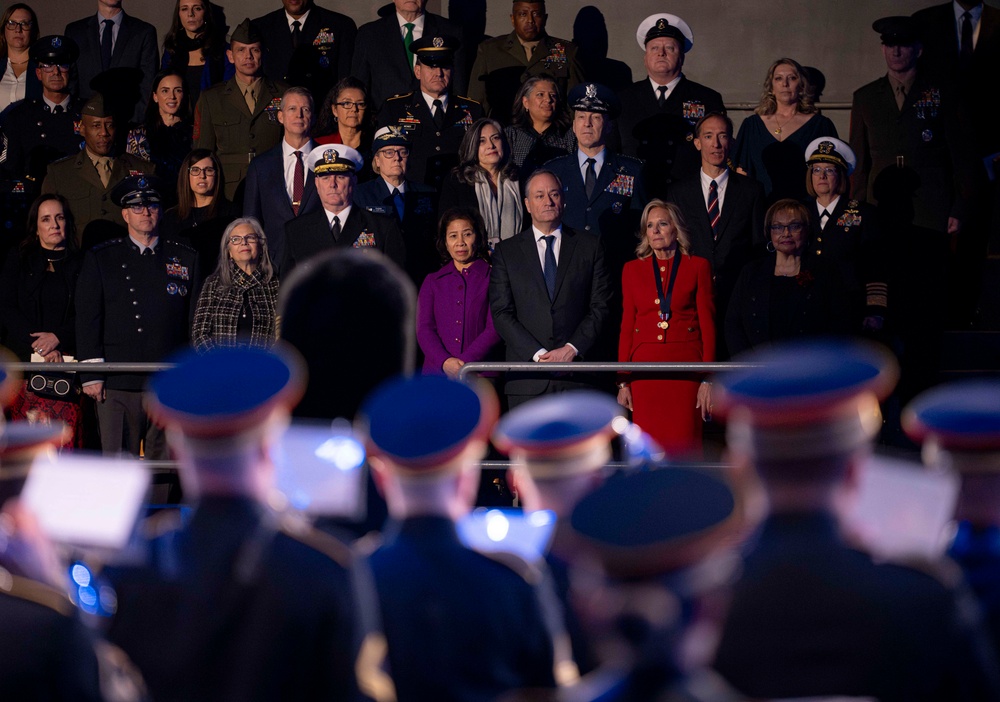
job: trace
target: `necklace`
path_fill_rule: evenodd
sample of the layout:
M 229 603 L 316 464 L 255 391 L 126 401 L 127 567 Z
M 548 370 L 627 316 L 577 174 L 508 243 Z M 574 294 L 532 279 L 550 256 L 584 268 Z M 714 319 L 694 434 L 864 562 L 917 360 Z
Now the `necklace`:
M 797 113 L 793 113 L 792 117 L 786 120 L 784 124 L 779 123 L 777 113 L 775 113 L 774 118 L 775 124 L 777 125 L 773 132 L 774 134 L 780 136 L 782 133 L 783 126 L 787 126 L 788 123 L 794 119 Z

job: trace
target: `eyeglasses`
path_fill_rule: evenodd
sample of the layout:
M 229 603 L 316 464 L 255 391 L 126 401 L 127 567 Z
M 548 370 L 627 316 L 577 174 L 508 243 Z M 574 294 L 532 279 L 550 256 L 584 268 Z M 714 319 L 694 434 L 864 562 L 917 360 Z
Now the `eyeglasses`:
M 368 107 L 366 102 L 361 102 L 343 101 L 335 103 L 335 105 L 345 110 L 351 110 L 355 109 L 359 110 L 364 110 Z
M 158 212 L 161 207 L 159 203 L 149 203 L 151 204 L 130 205 L 129 210 L 135 214 L 143 214 L 147 212 L 151 213 L 155 211 Z
M 837 174 L 837 169 L 832 167 L 822 167 L 816 166 L 811 168 L 811 173 L 817 176 L 821 175 L 825 175 L 829 177 Z
M 5 24 L 6 28 L 13 31 L 28 31 L 32 28 L 34 23 L 30 20 L 20 21 L 16 21 L 12 19 L 8 19 Z
M 45 73 L 51 73 L 56 71 L 67 72 L 69 71 L 70 67 L 68 64 L 57 64 L 45 63 L 39 62 L 38 67 Z
M 801 222 L 792 222 L 787 224 L 773 223 L 770 226 L 770 230 L 775 233 L 779 233 L 785 230 L 789 231 L 791 233 L 799 233 L 803 231 L 805 225 Z
M 211 177 L 216 175 L 217 171 L 216 167 L 206 167 L 204 168 L 196 166 L 191 166 L 188 170 L 192 176 L 199 177 L 203 174 L 206 176 Z
M 395 149 L 387 148 L 383 148 L 378 153 L 382 156 L 388 159 L 395 159 L 397 158 L 401 160 L 407 158 L 409 154 L 409 150 L 406 148 L 399 148 Z
M 257 243 L 259 239 L 257 235 L 253 234 L 243 236 L 235 235 L 229 237 L 229 243 L 233 245 L 240 245 L 244 243 L 249 244 L 253 244 Z

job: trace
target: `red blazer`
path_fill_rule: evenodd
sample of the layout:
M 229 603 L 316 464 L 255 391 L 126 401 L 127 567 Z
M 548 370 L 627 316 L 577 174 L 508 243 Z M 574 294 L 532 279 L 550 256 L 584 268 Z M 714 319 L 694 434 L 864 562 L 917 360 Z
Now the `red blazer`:
M 669 327 L 665 330 L 659 328 L 659 306 L 655 301 L 658 297 L 649 257 L 626 262 L 622 275 L 623 313 L 618 356 L 619 363 L 630 361 L 636 348 L 643 343 L 664 344 L 664 356 L 674 356 L 669 345 L 675 343 L 697 343 L 701 349 L 700 358 L 692 359 L 686 351 L 677 350 L 678 358 L 665 360 L 696 360 L 711 362 L 715 360 L 716 334 L 714 317 L 715 311 L 710 264 L 707 259 L 695 256 L 683 255 L 673 291 Z M 666 291 L 673 259 L 663 262 L 666 268 L 664 287 Z

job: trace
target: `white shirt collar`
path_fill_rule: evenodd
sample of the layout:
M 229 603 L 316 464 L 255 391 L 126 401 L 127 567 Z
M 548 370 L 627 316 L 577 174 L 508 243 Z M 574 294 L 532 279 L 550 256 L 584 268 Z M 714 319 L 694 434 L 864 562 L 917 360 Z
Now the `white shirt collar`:
M 129 234 L 129 238 L 132 243 L 138 248 L 141 254 L 147 249 L 151 250 L 155 253 L 159 240 L 158 236 L 152 238 L 150 247 L 140 242 Z
M 299 150 L 302 154 L 303 162 L 315 146 L 314 142 L 311 140 L 305 145 L 297 149 L 291 146 L 286 140 L 282 139 L 281 143 L 282 149 L 283 159 L 294 158 L 294 152 Z
M 381 177 L 390 194 L 392 194 L 393 189 L 398 189 L 400 194 L 404 194 L 406 190 L 405 179 L 398 187 L 392 184 L 383 177 Z
M 821 205 L 818 200 L 816 202 L 817 212 L 820 216 L 824 210 L 828 211 L 830 213 L 831 217 L 839 202 L 841 196 L 838 195 L 826 206 Z
M 411 23 L 414 25 L 414 34 L 421 33 L 423 30 L 426 13 L 423 13 Z M 404 25 L 408 22 L 404 17 L 397 12 L 396 15 L 401 34 L 405 34 L 405 29 Z
M 70 96 L 68 95 L 64 98 L 62 102 L 58 103 L 53 102 L 43 95 L 43 99 L 44 103 L 48 106 L 51 112 L 55 106 L 60 105 L 67 111 L 69 110 Z M 22 76 L 28 73 L 26 71 Z
M 350 205 L 338 213 L 334 213 L 328 210 L 324 210 L 328 220 L 328 224 L 332 226 L 334 216 L 338 217 L 340 222 L 341 228 L 343 228 L 352 209 L 353 205 Z
M 729 175 L 728 167 L 721 175 L 714 177 L 710 176 L 703 170 L 699 170 L 703 187 L 708 188 L 713 180 L 716 182 L 717 188 L 723 188 L 728 181 Z
M 532 224 L 532 230 L 536 243 L 540 241 L 542 237 L 547 235 Z M 553 230 L 550 234 L 555 236 L 555 242 L 559 242 L 561 239 L 561 223 L 560 226 Z
M 293 17 L 286 11 L 285 14 L 288 24 L 290 31 L 294 29 L 292 25 L 295 21 L 300 22 L 300 32 L 304 26 L 311 11 L 311 8 L 302 15 L 302 16 L 297 18 Z
M 984 4 L 980 4 L 968 11 L 971 17 L 971 21 L 974 27 L 978 24 L 983 12 Z M 956 20 L 960 25 L 963 16 L 966 11 L 956 0 L 953 0 L 952 4 L 954 13 Z
M 437 98 L 421 91 L 423 98 L 429 109 L 433 115 L 433 103 L 436 99 L 441 101 L 443 110 L 447 113 L 448 105 L 448 93 L 443 94 L 441 97 Z
M 680 73 L 677 77 L 666 84 L 667 90 L 666 96 L 669 96 L 677 86 L 683 77 L 683 73 Z M 649 77 L 649 81 L 652 87 L 658 98 L 658 89 L 662 84 L 658 83 L 651 77 Z
M 120 28 L 124 14 L 124 10 L 120 10 L 112 17 L 104 17 L 99 11 L 97 14 L 97 18 L 99 29 L 103 31 L 103 21 L 110 19 L 114 24 L 114 28 L 116 29 Z

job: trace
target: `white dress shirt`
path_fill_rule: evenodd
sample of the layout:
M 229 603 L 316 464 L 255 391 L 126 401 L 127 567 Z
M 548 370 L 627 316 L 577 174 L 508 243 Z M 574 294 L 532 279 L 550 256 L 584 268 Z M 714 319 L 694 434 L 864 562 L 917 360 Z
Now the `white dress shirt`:
M 436 98 L 422 91 L 420 92 L 429 110 L 433 117 L 434 111 L 433 101 L 440 100 L 443 113 L 446 113 L 448 108 L 448 94 L 446 93 Z
M 334 216 L 335 217 L 339 218 L 340 227 L 342 232 L 347 219 L 352 209 L 353 205 L 350 205 L 338 213 L 334 213 L 324 208 L 324 211 L 327 217 L 329 227 L 332 228 Z
M 839 202 L 840 196 L 838 195 L 826 206 L 821 205 L 818 200 L 816 201 L 817 211 L 817 220 L 823 229 L 822 214 L 825 209 L 830 215 L 830 219 L 832 219 L 832 215 Z M 829 223 L 829 218 L 826 223 Z
M 309 15 L 311 8 L 304 13 L 303 13 L 301 17 L 296 18 L 291 16 L 287 11 L 285 12 L 286 18 L 290 32 L 294 30 L 293 23 L 297 20 L 300 24 L 300 32 L 303 29 Z
M 103 33 L 105 29 L 104 21 L 109 19 L 113 22 L 112 29 L 112 54 L 114 51 L 124 15 L 123 11 L 120 10 L 117 14 L 112 17 L 105 17 L 99 13 L 97 14 L 97 18 L 99 30 L 99 45 L 103 37 Z
M 294 153 L 297 150 L 301 152 L 303 161 L 304 175 L 303 186 L 308 179 L 308 168 L 305 163 L 307 157 L 315 145 L 311 140 L 305 145 L 298 149 L 293 148 L 288 142 L 282 139 L 281 143 L 283 159 L 283 174 L 286 187 L 286 191 L 291 201 L 292 200 L 294 181 L 294 176 L 296 160 Z
M 414 26 L 412 31 L 413 35 L 413 41 L 420 39 L 423 35 L 425 18 L 425 14 L 422 14 L 412 22 Z M 396 15 L 400 30 L 401 37 L 405 37 L 406 33 L 406 29 L 404 25 L 408 22 L 404 17 L 397 12 Z
M 715 180 L 717 187 L 718 201 L 720 214 L 723 211 L 725 195 L 727 188 L 729 176 L 729 170 L 727 169 L 720 175 L 714 178 L 708 175 L 702 170 L 699 171 L 703 194 L 707 212 L 711 181 Z
M 669 98 L 673 91 L 677 86 L 684 74 L 679 74 L 677 77 L 666 84 L 667 90 L 664 96 L 665 99 Z M 657 83 L 652 77 L 649 77 L 649 81 L 652 86 L 655 98 L 659 100 L 659 87 L 664 84 Z

